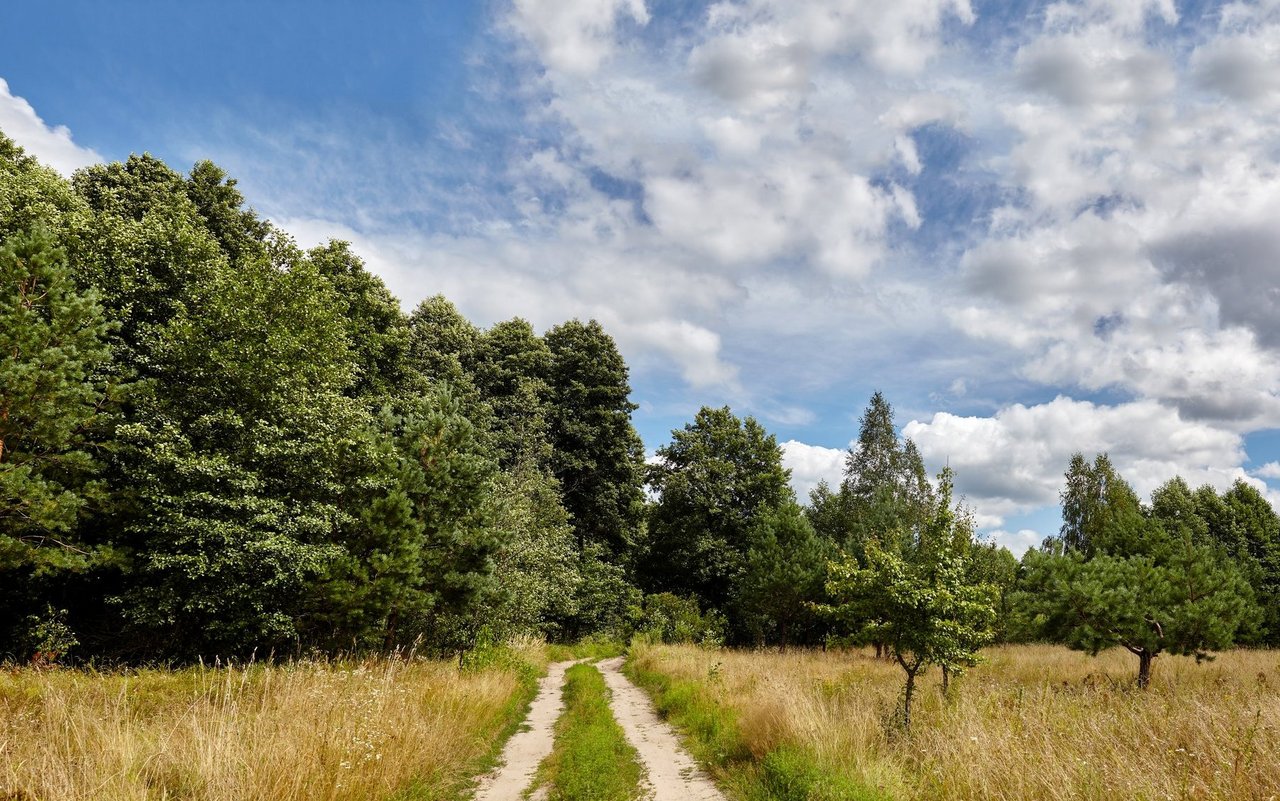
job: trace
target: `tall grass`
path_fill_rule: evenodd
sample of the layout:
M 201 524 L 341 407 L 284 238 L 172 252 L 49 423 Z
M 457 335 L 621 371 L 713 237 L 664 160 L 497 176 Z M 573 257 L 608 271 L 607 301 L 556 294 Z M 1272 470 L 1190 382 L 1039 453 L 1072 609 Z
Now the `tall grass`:
M 1112 799 L 1233 799 L 1263 801 L 1280 798 L 1280 651 L 1233 651 L 1198 666 L 1192 658 L 1159 657 L 1149 691 L 1134 688 L 1135 659 L 1116 651 L 1096 658 L 1053 646 L 1010 646 L 988 650 L 988 661 L 955 683 L 948 699 L 937 690 L 938 675 L 926 679 L 911 736 L 900 735 L 892 716 L 904 680 L 898 667 L 861 652 L 752 653 L 660 646 L 634 648 L 629 668 L 634 678 L 656 695 L 661 710 L 686 729 L 695 750 L 739 799 Z
M 374 659 L 349 663 L 313 661 L 290 664 L 103 673 L 20 669 L 0 673 L 0 801 L 149 801 L 153 799 L 198 799 L 202 801 L 357 801 L 395 799 L 433 801 L 458 797 L 517 724 L 535 688 L 535 676 L 546 653 L 529 645 L 523 651 L 483 668 L 460 670 L 455 663 L 405 659 Z

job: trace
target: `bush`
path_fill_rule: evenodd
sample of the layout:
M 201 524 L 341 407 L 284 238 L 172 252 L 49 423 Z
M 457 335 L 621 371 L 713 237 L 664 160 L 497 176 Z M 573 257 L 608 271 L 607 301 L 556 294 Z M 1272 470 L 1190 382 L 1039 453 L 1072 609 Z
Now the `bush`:
M 715 610 L 701 611 L 695 599 L 681 597 L 669 592 L 647 595 L 644 600 L 643 615 L 640 627 L 641 634 L 653 642 L 672 643 L 698 643 L 708 645 L 718 645 L 723 643 L 726 635 L 726 622 L 724 616 Z

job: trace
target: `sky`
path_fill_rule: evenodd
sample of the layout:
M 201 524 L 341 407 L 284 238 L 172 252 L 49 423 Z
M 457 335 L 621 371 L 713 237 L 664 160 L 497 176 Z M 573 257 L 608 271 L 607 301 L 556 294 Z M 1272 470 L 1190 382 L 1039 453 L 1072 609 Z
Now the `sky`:
M 801 499 L 820 478 L 835 483 L 871 393 L 883 391 L 933 472 L 949 464 L 983 532 L 1019 553 L 1059 528 L 1058 494 L 1071 453 L 1107 453 L 1143 497 L 1175 474 L 1222 489 L 1244 479 L 1280 502 L 1280 3 L 1159 0 L 737 0 L 547 0 L 327 2 L 8 0 L 0 10 L 0 129 L 60 172 L 148 151 L 181 170 L 209 157 L 237 178 L 251 205 L 306 245 L 346 238 L 407 307 L 441 292 L 480 326 L 520 315 L 542 330 L 570 318 L 600 319 L 631 364 L 636 425 L 650 454 L 706 404 L 754 416 L 778 437 Z

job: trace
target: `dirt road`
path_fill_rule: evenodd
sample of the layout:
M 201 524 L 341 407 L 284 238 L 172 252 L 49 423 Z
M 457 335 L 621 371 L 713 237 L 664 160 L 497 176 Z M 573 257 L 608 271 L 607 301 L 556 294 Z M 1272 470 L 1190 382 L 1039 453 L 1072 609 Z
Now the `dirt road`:
M 597 663 L 612 694 L 611 708 L 628 741 L 637 751 L 647 776 L 644 798 L 648 801 L 726 801 L 680 744 L 674 730 L 658 718 L 647 696 L 621 673 L 622 656 Z M 501 755 L 502 765 L 494 772 L 482 778 L 474 801 L 521 801 L 522 794 L 532 782 L 538 766 L 553 750 L 555 722 L 563 711 L 561 695 L 566 669 L 576 662 L 560 662 L 550 666 L 523 726 L 508 742 Z M 544 790 L 534 794 L 531 801 L 545 798 Z
M 637 751 L 648 775 L 649 801 L 726 801 L 725 797 L 710 781 L 680 744 L 673 729 L 658 717 L 648 697 L 621 673 L 622 656 L 597 663 L 612 694 L 612 710 L 628 741 Z
M 577 662 L 568 661 L 550 664 L 546 676 L 540 680 L 538 692 L 522 727 L 511 738 L 502 751 L 500 768 L 482 778 L 474 797 L 475 801 L 520 801 L 522 792 L 531 784 L 539 764 L 552 752 L 554 739 L 554 724 L 563 711 L 562 693 L 565 671 Z

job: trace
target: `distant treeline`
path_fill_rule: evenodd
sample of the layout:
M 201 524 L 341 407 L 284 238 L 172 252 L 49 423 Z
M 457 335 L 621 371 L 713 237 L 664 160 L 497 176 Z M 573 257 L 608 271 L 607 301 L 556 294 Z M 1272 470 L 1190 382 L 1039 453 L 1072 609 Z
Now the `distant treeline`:
M 647 465 L 633 425 L 628 370 L 613 340 L 598 323 L 571 320 L 540 334 L 521 318 L 478 329 L 440 295 L 423 301 L 410 315 L 342 241 L 304 250 L 247 207 L 233 180 L 207 161 L 183 176 L 149 155 L 83 169 L 67 181 L 0 135 L 0 656 L 18 660 L 98 659 L 129 662 L 411 647 L 451 654 L 523 633 L 568 640 L 594 634 L 784 646 L 843 640 L 898 648 L 856 576 L 899 559 L 916 584 L 949 580 L 988 612 L 967 620 L 972 648 L 995 638 L 1055 638 L 1080 647 L 1154 647 L 1115 633 L 1155 625 L 1166 645 L 1181 634 L 1191 649 L 1280 639 L 1280 520 L 1261 494 L 1241 482 L 1223 495 L 1171 481 L 1144 507 L 1103 458 L 1069 466 L 1062 533 L 1022 559 L 976 538 L 971 518 L 952 501 L 949 473 L 932 482 L 913 443 L 898 439 L 887 400 L 873 396 L 839 487 L 820 486 L 803 506 L 793 495 L 777 441 L 752 419 L 705 407 Z M 1159 607 L 1130 609 L 1115 620 L 1087 617 L 1121 583 Z M 1196 565 L 1204 575 L 1192 603 L 1178 595 Z

